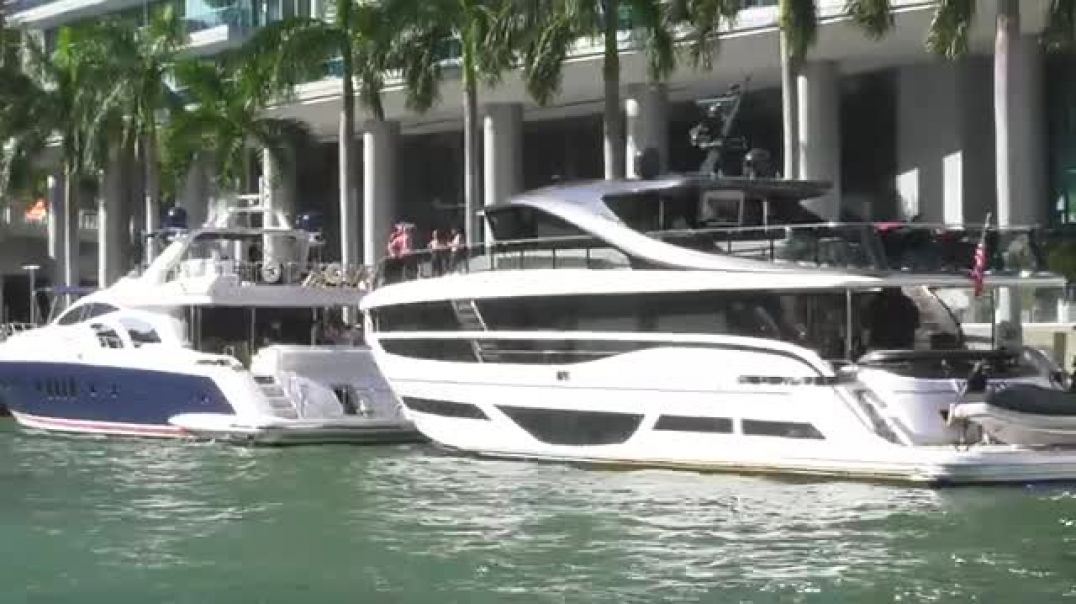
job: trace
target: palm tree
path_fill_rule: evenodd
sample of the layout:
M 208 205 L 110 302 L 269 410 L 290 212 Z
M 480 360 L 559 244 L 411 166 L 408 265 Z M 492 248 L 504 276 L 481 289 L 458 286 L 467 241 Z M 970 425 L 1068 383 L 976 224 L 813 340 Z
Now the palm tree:
M 606 178 L 622 178 L 625 173 L 625 132 L 620 100 L 620 72 L 618 36 L 622 7 L 630 16 L 631 26 L 643 38 L 642 42 L 648 58 L 650 78 L 655 81 L 663 79 L 676 67 L 675 42 L 669 30 L 673 13 L 667 3 L 660 0 L 548 0 L 529 3 L 537 15 L 532 18 L 532 33 L 523 50 L 524 77 L 531 96 L 540 104 L 548 104 L 559 90 L 563 63 L 579 38 L 603 38 L 604 157 Z
M 276 164 L 285 170 L 294 166 L 299 150 L 313 143 L 307 124 L 299 120 L 265 117 L 264 110 L 271 99 L 270 90 L 265 84 L 265 74 L 257 66 L 233 56 L 224 56 L 213 59 L 183 61 L 176 65 L 176 81 L 185 89 L 189 106 L 174 112 L 164 131 L 162 150 L 165 180 L 173 184 L 184 178 L 196 161 L 211 167 L 218 185 L 223 190 L 240 191 L 246 177 L 252 147 L 270 155 Z
M 84 60 L 100 81 L 109 82 L 110 88 L 97 109 L 92 134 L 103 134 L 103 140 L 90 139 L 90 148 L 102 153 L 113 152 L 110 169 L 116 169 L 126 161 L 137 161 L 141 166 L 136 183 L 123 182 L 129 175 L 127 169 L 117 184 L 126 191 L 139 189 L 145 205 L 142 209 L 145 233 L 156 231 L 160 210 L 161 190 L 159 144 L 161 123 L 166 113 L 180 109 L 183 102 L 170 86 L 184 36 L 182 24 L 171 6 L 167 5 L 152 13 L 148 22 L 141 28 L 126 20 L 115 19 L 100 21 L 87 27 L 86 43 L 83 50 Z M 102 223 L 105 231 L 99 243 L 117 244 L 114 231 L 121 228 L 118 211 L 134 209 L 114 207 Z M 101 266 L 102 275 L 115 276 L 115 266 Z M 147 242 L 144 261 L 152 260 L 154 247 Z M 126 197 L 113 189 L 106 195 Z M 116 257 L 111 257 L 104 264 L 113 264 Z
M 477 210 L 482 205 L 479 142 L 478 89 L 480 81 L 492 86 L 498 83 L 502 74 L 513 66 L 519 32 L 515 3 L 508 0 L 419 0 L 396 2 L 397 22 L 405 25 L 405 33 L 394 54 L 394 64 L 400 66 L 409 98 L 409 108 L 424 112 L 437 98 L 446 43 L 458 43 L 464 124 L 464 210 L 465 218 L 464 231 L 468 246 L 476 241 L 478 231 Z
M 27 70 L 12 64 L 0 65 L 0 78 L 5 84 L 0 90 L 0 137 L 9 156 L 31 157 L 43 149 L 51 137 L 58 136 L 64 181 L 62 218 L 56 217 L 62 248 L 58 279 L 66 286 L 78 286 L 78 227 L 79 187 L 88 166 L 87 139 L 91 129 L 91 112 L 98 102 L 101 91 L 83 59 L 82 49 L 86 41 L 86 30 L 64 27 L 58 32 L 55 52 L 49 57 L 34 40 L 27 39 L 24 47 Z
M 339 140 L 341 260 L 346 266 L 359 262 L 359 243 L 352 230 L 357 221 L 355 126 L 356 79 L 361 104 L 369 110 L 375 120 L 385 120 L 381 96 L 385 72 L 389 69 L 395 31 L 389 20 L 392 2 L 368 2 L 358 3 L 354 0 L 335 0 L 333 22 L 305 18 L 290 18 L 264 26 L 243 46 L 247 60 L 267 68 L 264 92 L 287 95 L 300 83 L 311 80 L 322 74 L 326 64 L 338 59 L 342 67 L 340 130 Z
M 1016 169 L 1017 158 L 1010 153 L 1010 141 L 1011 123 L 1020 108 L 1015 106 L 1015 90 L 1012 86 L 1014 64 L 1010 51 L 1020 34 L 1020 6 L 1018 0 L 999 0 L 995 17 L 994 90 L 996 161 L 997 216 L 999 227 L 1010 224 L 1013 207 L 1011 178 Z M 976 14 L 976 3 L 972 0 L 941 0 L 933 18 L 927 40 L 928 49 L 951 60 L 967 55 L 969 33 Z M 1049 4 L 1044 39 L 1050 49 L 1068 46 L 1076 33 L 1076 3 L 1072 0 L 1051 0 Z
M 781 62 L 783 142 L 784 172 L 786 178 L 799 177 L 798 112 L 799 103 L 796 79 L 809 50 L 817 40 L 818 14 L 815 0 L 780 0 L 778 6 L 779 42 Z M 890 0 L 846 0 L 845 11 L 856 25 L 860 27 L 868 37 L 875 39 L 882 38 L 893 27 L 893 21 Z

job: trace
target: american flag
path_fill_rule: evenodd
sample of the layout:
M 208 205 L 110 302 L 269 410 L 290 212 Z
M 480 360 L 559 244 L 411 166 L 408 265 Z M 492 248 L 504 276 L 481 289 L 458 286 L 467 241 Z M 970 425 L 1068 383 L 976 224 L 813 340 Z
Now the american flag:
M 974 296 L 977 297 L 983 293 L 987 257 L 986 244 L 986 236 L 989 226 L 991 215 L 988 213 L 981 236 L 974 253 L 973 264 L 970 275 L 974 285 Z

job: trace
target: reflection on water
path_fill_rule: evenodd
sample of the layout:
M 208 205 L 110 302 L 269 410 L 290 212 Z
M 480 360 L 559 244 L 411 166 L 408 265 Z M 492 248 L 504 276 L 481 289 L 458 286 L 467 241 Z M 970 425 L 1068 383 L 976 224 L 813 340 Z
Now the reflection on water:
M 246 449 L 204 444 L 68 438 L 24 434 L 0 427 L 0 536 L 6 564 L 0 566 L 0 601 L 138 602 L 363 601 L 452 602 L 854 601 L 1039 600 L 1076 596 L 1076 491 L 1068 487 L 1017 487 L 937 491 L 855 483 L 795 481 L 659 471 L 592 471 L 568 466 L 456 458 L 422 446 Z

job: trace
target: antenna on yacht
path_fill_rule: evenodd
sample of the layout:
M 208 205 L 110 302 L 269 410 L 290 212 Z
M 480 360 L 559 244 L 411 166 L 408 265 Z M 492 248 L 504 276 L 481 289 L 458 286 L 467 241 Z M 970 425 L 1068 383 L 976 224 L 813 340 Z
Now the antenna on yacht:
M 705 117 L 689 131 L 691 144 L 708 153 L 700 168 L 702 174 L 721 175 L 723 155 L 728 152 L 741 153 L 747 150 L 746 140 L 742 137 L 731 138 L 730 136 L 741 106 L 743 95 L 751 78 L 747 75 L 741 84 L 733 84 L 724 95 L 696 101 L 697 105 L 705 110 Z

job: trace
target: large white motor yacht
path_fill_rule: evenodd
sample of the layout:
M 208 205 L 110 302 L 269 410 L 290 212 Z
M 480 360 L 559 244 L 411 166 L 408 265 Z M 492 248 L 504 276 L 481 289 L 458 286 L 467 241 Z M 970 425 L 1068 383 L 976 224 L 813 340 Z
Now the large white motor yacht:
M 251 443 L 280 444 L 323 442 L 391 442 L 420 438 L 377 369 L 368 349 L 353 342 L 340 316 L 347 307 L 354 308 L 363 292 L 361 272 L 316 262 L 320 239 L 309 218 L 295 229 L 283 214 L 262 207 L 241 205 L 224 209 L 205 226 L 187 231 L 181 214 L 161 235 L 169 243 L 141 275 L 125 277 L 112 286 L 81 298 L 40 328 L 19 331 L 0 343 L 0 400 L 23 427 L 52 431 L 155 437 L 195 437 Z
M 968 270 L 980 242 L 996 250 L 1029 242 L 1028 234 L 909 224 L 825 223 L 807 209 L 826 184 L 768 178 L 726 178 L 704 175 L 560 185 L 520 195 L 485 211 L 493 241 L 479 248 L 385 261 L 377 288 L 362 300 L 368 341 L 380 368 L 421 432 L 444 447 L 482 455 L 601 464 L 847 477 L 938 484 L 1076 479 L 1076 400 L 1060 389 L 1065 377 L 1037 352 L 997 341 L 972 342 L 938 293 L 945 289 L 972 290 Z M 996 287 L 1062 286 L 1059 276 L 1013 264 L 1015 257 L 1031 263 L 1035 254 L 1006 254 L 1008 265 L 992 250 L 984 285 L 988 299 Z

